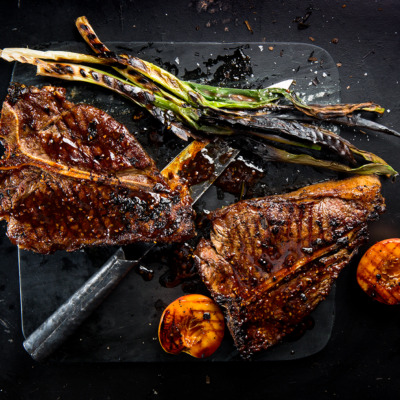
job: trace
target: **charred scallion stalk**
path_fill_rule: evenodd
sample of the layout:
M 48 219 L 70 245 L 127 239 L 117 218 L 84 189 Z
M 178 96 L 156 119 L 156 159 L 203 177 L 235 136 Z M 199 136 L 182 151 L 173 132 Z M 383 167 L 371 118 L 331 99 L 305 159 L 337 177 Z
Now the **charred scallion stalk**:
M 375 155 L 358 149 L 331 132 L 322 129 L 309 126 L 300 134 L 294 127 L 299 126 L 297 122 L 271 119 L 267 123 L 262 119 L 258 121 L 257 116 L 250 119 L 246 113 L 235 113 L 222 109 L 218 114 L 214 109 L 208 112 L 203 109 L 189 106 L 181 107 L 169 98 L 165 98 L 156 88 L 153 93 L 148 84 L 147 89 L 133 84 L 104 71 L 83 65 L 76 64 L 47 62 L 31 56 L 41 54 L 7 50 L 0 55 L 5 59 L 18 61 L 35 65 L 39 75 L 55 77 L 67 80 L 81 81 L 98 85 L 110 89 L 131 100 L 140 106 L 145 108 L 155 117 L 172 130 L 175 134 L 183 139 L 197 135 L 192 131 L 223 135 L 241 134 L 245 133 L 278 143 L 315 150 L 321 150 L 320 144 L 330 147 L 343 156 L 347 155 L 347 159 L 352 159 L 351 153 L 359 155 L 372 162 L 360 167 L 352 168 L 342 164 L 318 159 L 306 154 L 293 154 L 281 149 L 270 146 L 264 147 L 268 152 L 267 158 L 276 161 L 288 162 L 321 167 L 338 171 L 362 174 L 367 172 L 392 176 L 398 174 L 381 159 Z M 280 131 L 299 140 L 304 138 L 305 142 L 263 132 L 262 129 Z M 65 54 L 53 53 L 53 57 L 64 60 Z M 91 56 L 81 58 L 75 54 L 72 58 L 89 61 Z M 220 125 L 214 120 L 231 124 L 230 126 Z M 241 125 L 247 128 L 245 132 L 234 125 Z M 256 127 L 262 130 L 251 130 Z
M 188 136 L 196 137 L 200 134 L 234 135 L 239 134 L 255 136 L 281 145 L 318 151 L 324 148 L 334 152 L 352 166 L 318 159 L 306 154 L 297 155 L 268 146 L 268 158 L 273 154 L 274 160 L 318 166 L 344 172 L 361 173 L 375 173 L 393 176 L 397 174 L 385 161 L 373 154 L 359 149 L 337 135 L 323 128 L 308 123 L 307 119 L 338 120 L 355 121 L 352 114 L 356 109 L 382 113 L 384 109 L 371 102 L 357 104 L 313 105 L 304 104 L 293 92 L 284 87 L 273 87 L 262 89 L 241 89 L 216 87 L 183 81 L 163 69 L 141 59 L 127 55 L 118 55 L 110 50 L 100 41 L 85 17 L 77 19 L 77 25 L 81 34 L 97 55 L 93 56 L 71 52 L 53 51 L 44 52 L 26 49 L 3 49 L 0 56 L 7 61 L 17 61 L 35 65 L 39 75 L 55 77 L 68 80 L 81 81 L 102 86 L 124 96 L 147 110 L 163 124 L 181 138 L 187 140 Z M 122 78 L 100 69 L 99 66 L 112 67 Z M 370 162 L 358 167 L 356 156 Z M 278 112 L 289 113 L 290 117 L 282 118 L 273 115 Z M 291 117 L 296 113 L 305 121 L 297 121 Z M 271 132 L 279 132 L 278 136 Z M 91 64 L 96 67 L 84 65 Z M 286 104 L 281 103 L 286 99 Z
M 283 120 L 293 120 L 310 123 L 315 122 L 315 118 L 296 111 L 298 110 L 291 105 L 278 104 L 267 109 L 266 108 L 259 110 L 246 110 L 236 111 L 235 115 L 260 119 L 277 118 Z M 364 128 L 373 131 L 380 132 L 400 137 L 400 133 L 394 130 L 369 119 L 364 118 L 357 114 L 353 113 L 353 114 L 340 117 L 329 118 L 329 122 L 338 125 L 363 129 Z
M 69 56 L 75 61 L 89 61 L 91 56 L 83 57 L 76 53 L 66 52 L 43 52 L 25 49 L 4 49 L 1 56 L 8 61 L 17 61 L 31 64 L 36 66 L 38 75 L 53 77 L 66 80 L 79 81 L 95 84 L 110 89 L 134 102 L 138 105 L 145 108 L 154 116 L 163 123 L 171 126 L 176 134 L 176 127 L 167 112 L 185 122 L 196 131 L 212 134 L 225 135 L 232 135 L 240 132 L 232 127 L 224 126 L 209 120 L 207 125 L 207 118 L 203 118 L 200 123 L 200 117 L 206 115 L 204 109 L 198 109 L 188 106 L 181 107 L 179 102 L 171 101 L 170 97 L 165 98 L 155 87 L 154 92 L 149 84 L 145 89 L 136 85 L 104 71 L 80 64 L 47 62 L 34 56 L 38 56 L 49 59 L 64 60 Z M 320 150 L 320 146 L 313 144 L 307 144 L 294 140 L 290 140 L 273 135 L 264 134 L 263 137 L 271 141 L 289 144 L 293 146 L 303 147 Z M 177 136 L 194 136 L 193 132 L 184 134 L 179 128 Z
M 189 107 L 180 108 L 174 103 L 146 89 L 139 88 L 129 82 L 122 81 L 121 79 L 113 75 L 97 69 L 82 65 L 63 63 L 56 63 L 46 62 L 39 60 L 33 60 L 26 57 L 25 61 L 35 64 L 39 75 L 60 78 L 66 80 L 80 81 L 95 84 L 109 89 L 131 100 L 138 105 L 147 109 L 155 117 L 165 124 L 173 124 L 173 119 L 167 117 L 166 111 L 172 112 L 174 116 L 187 123 L 189 127 L 197 131 L 210 134 L 227 135 L 235 134 L 240 132 L 231 127 L 227 126 L 219 125 L 215 123 L 210 124 L 211 120 L 207 123 L 207 118 L 203 118 L 205 123 L 199 118 L 204 115 L 202 110 Z M 265 134 L 263 137 L 271 141 L 287 144 L 294 146 L 320 150 L 320 146 L 313 144 L 306 144 L 298 141 L 286 139 L 278 136 Z
M 363 175 L 372 175 L 370 174 L 393 176 L 397 175 L 397 172 L 385 162 L 381 162 L 375 161 L 353 168 L 341 163 L 337 162 L 318 159 L 308 154 L 294 154 L 278 148 L 270 146 L 264 143 L 259 143 L 253 147 L 254 153 L 264 158 L 264 160 L 274 161 L 297 164 L 327 169 L 339 172 Z
M 372 153 L 360 150 L 350 142 L 331 131 L 314 125 L 293 120 L 287 120 L 275 117 L 269 117 L 249 116 L 241 115 L 237 117 L 230 114 L 219 113 L 215 114 L 215 119 L 229 121 L 232 125 L 239 124 L 253 128 L 258 128 L 265 130 L 278 131 L 289 136 L 293 136 L 313 143 L 329 149 L 333 151 L 354 165 L 356 164 L 355 155 L 361 156 L 367 161 L 379 163 L 385 163 L 384 160 Z M 257 135 L 253 130 L 252 134 L 263 138 L 264 133 L 259 131 Z
M 299 110 L 308 115 L 320 119 L 326 119 L 334 117 L 341 117 L 349 114 L 356 110 L 360 110 L 383 113 L 383 108 L 371 102 L 355 104 L 317 105 L 308 105 L 301 101 L 294 92 L 282 88 L 242 89 L 218 87 L 183 81 L 167 71 L 153 64 L 130 55 L 118 55 L 110 50 L 98 37 L 86 17 L 82 16 L 76 20 L 76 25 L 81 35 L 95 53 L 104 59 L 114 62 L 114 67 L 128 79 L 133 70 L 147 77 L 192 105 L 213 108 L 254 109 L 268 107 L 281 98 L 286 98 Z M 123 68 L 118 68 L 119 63 Z

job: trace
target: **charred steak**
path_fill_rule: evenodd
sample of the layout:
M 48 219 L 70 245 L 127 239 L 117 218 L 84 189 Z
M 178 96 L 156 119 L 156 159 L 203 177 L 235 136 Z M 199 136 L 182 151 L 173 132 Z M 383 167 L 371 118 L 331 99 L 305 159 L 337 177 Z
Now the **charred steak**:
M 36 88 L 13 83 L 3 105 L 1 117 L 0 139 L 5 148 L 5 153 L 0 162 L 0 218 L 8 222 L 7 233 L 12 242 L 21 248 L 43 253 L 49 253 L 59 249 L 72 251 L 85 246 L 123 244 L 139 241 L 177 242 L 192 236 L 194 228 L 191 201 L 187 188 L 173 190 L 157 169 L 153 161 L 126 128 L 104 112 L 94 107 L 82 104 L 76 105 L 67 100 L 65 89 L 52 87 Z
M 335 279 L 368 236 L 367 222 L 375 218 L 386 209 L 380 191 L 380 182 L 377 177 L 366 176 L 351 178 L 346 180 L 312 185 L 291 193 L 243 201 L 215 212 L 212 216 L 212 229 L 210 240 L 202 239 L 195 252 L 195 261 L 202 279 L 215 299 L 225 310 L 228 326 L 236 346 L 243 357 L 249 357 L 256 352 L 274 345 L 293 330 L 328 294 Z

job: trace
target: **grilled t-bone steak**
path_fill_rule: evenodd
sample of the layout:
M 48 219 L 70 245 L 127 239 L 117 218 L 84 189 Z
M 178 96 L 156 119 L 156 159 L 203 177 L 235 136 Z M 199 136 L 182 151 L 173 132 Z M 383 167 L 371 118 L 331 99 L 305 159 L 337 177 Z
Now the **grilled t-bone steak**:
M 193 235 L 194 228 L 191 201 L 188 190 L 183 187 L 173 190 L 157 169 L 154 162 L 125 127 L 104 112 L 92 106 L 81 104 L 76 105 L 66 99 L 66 89 L 46 86 L 41 89 L 13 83 L 3 105 L 1 118 L 0 137 L 6 151 L 0 163 L 0 218 L 8 221 L 7 233 L 10 239 L 21 248 L 43 253 L 49 253 L 59 249 L 71 251 L 90 245 L 104 245 L 123 244 L 139 241 L 173 242 L 182 241 Z
M 365 176 L 340 181 L 315 184 L 287 194 L 242 201 L 217 211 L 211 216 L 212 226 L 210 240 L 202 239 L 195 252 L 195 260 L 201 277 L 214 298 L 225 310 L 228 328 L 241 355 L 246 358 L 277 343 L 286 335 L 294 331 L 296 327 L 329 293 L 333 283 L 344 266 L 348 263 L 359 247 L 368 237 L 367 222 L 376 218 L 386 208 L 380 192 L 380 182 L 377 177 Z

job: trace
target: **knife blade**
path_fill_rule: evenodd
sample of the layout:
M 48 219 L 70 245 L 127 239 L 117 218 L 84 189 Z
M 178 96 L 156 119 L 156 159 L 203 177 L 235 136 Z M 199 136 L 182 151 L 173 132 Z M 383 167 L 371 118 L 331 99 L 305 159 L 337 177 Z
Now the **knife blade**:
M 141 256 L 136 259 L 127 259 L 123 249 L 119 248 L 113 256 L 82 286 L 49 317 L 23 342 L 24 349 L 37 361 L 43 360 L 56 350 L 82 323 L 96 309 L 118 284 L 156 245 L 152 243 L 148 244 L 144 243 L 141 247 Z M 209 142 L 203 142 L 193 141 L 160 172 L 167 179 L 172 189 L 186 183 L 185 178 L 181 172 L 183 166 L 200 154 L 211 166 L 211 172 L 203 181 L 191 185 L 189 190 L 194 204 L 212 184 L 238 154 L 239 150 L 231 148 L 225 141 L 219 139 Z

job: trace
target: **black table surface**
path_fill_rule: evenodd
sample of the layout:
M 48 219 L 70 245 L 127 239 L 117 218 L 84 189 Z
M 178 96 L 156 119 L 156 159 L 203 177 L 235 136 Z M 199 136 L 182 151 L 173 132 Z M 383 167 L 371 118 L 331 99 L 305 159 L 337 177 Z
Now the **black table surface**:
M 228 363 L 38 363 L 32 360 L 22 347 L 23 336 L 21 331 L 17 248 L 9 242 L 2 223 L 0 239 L 0 399 L 95 399 L 234 398 L 358 399 L 397 398 L 400 387 L 398 375 L 400 356 L 400 319 L 398 307 L 385 306 L 370 300 L 356 284 L 354 262 L 343 271 L 337 282 L 335 322 L 330 340 L 323 350 L 307 358 L 289 361 Z M 221 0 L 137 1 L 133 0 L 113 1 L 14 0 L 4 3 L 0 15 L 0 48 L 34 46 L 50 42 L 81 41 L 73 22 L 78 16 L 86 15 L 103 41 L 183 42 L 297 42 L 314 44 L 327 50 L 339 66 L 342 102 L 373 100 L 389 110 L 379 121 L 400 131 L 400 4 L 395 1 L 340 1 L 330 0 L 303 2 L 291 1 Z M 13 65 L 2 61 L 0 65 L 0 98 L 4 100 Z M 398 170 L 400 163 L 396 154 L 390 154 L 389 162 Z M 386 234 L 400 234 L 398 228 Z

